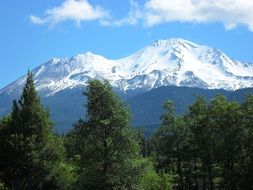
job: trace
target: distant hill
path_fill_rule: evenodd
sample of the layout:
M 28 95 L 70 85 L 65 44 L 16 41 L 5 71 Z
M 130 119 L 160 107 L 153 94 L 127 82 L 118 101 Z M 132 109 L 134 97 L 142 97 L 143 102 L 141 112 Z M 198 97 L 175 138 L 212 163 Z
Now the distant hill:
M 253 88 L 242 89 L 235 91 L 215 90 L 195 88 L 185 87 L 180 87 L 173 86 L 169 87 L 161 87 L 144 92 L 136 92 L 130 91 L 124 94 L 119 92 L 119 96 L 127 103 L 132 114 L 132 123 L 134 126 L 147 128 L 149 133 L 160 124 L 160 118 L 163 113 L 163 109 L 162 107 L 167 100 L 171 100 L 175 102 L 176 110 L 177 114 L 184 113 L 189 105 L 193 103 L 196 95 L 204 96 L 207 100 L 211 100 L 216 94 L 221 94 L 225 96 L 230 100 L 236 100 L 241 102 L 247 94 L 252 93 L 253 95 Z M 80 119 L 85 117 L 85 105 L 86 99 L 82 94 L 84 90 L 83 88 L 77 88 L 69 90 L 64 90 L 55 94 L 54 96 L 42 97 L 42 101 L 44 105 L 50 109 L 51 114 L 52 118 L 56 125 L 57 131 L 61 133 L 69 130 L 76 121 Z M 7 114 L 10 110 L 10 103 L 5 111 L 0 112 L 1 115 Z M 4 102 L 1 102 L 0 107 L 6 107 L 7 105 L 4 106 Z

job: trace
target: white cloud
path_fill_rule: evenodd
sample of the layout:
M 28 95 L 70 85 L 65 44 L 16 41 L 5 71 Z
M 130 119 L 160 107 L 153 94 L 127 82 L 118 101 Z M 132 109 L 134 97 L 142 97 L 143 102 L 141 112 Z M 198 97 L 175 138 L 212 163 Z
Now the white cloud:
M 44 19 L 42 19 L 38 17 L 31 15 L 30 18 L 30 20 L 32 23 L 40 25 L 45 24 L 46 20 Z
M 71 20 L 77 23 L 78 25 L 82 21 L 89 21 L 107 18 L 108 16 L 108 11 L 99 6 L 93 6 L 86 0 L 65 0 L 60 6 L 49 9 L 45 11 L 45 15 L 44 17 L 40 17 L 32 15 L 30 16 L 30 20 L 32 23 L 40 25 L 45 24 L 55 25 L 55 24 L 66 21 Z
M 141 22 L 146 26 L 151 27 L 158 24 L 169 22 L 207 23 L 215 22 L 224 24 L 225 28 L 229 30 L 241 25 L 248 27 L 253 32 L 253 0 L 148 0 L 142 5 L 138 4 L 136 0 L 130 0 L 130 9 L 126 17 L 121 19 L 113 18 L 109 13 L 109 11 L 98 5 L 96 6 L 91 5 L 87 0 L 66 0 L 59 6 L 45 11 L 44 17 L 40 17 L 32 15 L 30 17 L 31 22 L 38 25 L 47 24 L 52 25 L 69 20 L 75 21 L 78 25 L 82 21 L 88 21 L 99 20 L 100 25 L 109 26 L 113 26 L 117 27 L 125 25 L 135 25 Z
M 116 20 L 111 19 L 103 20 L 101 23 L 102 25 L 107 26 L 115 26 L 117 27 L 125 25 L 136 25 L 142 17 L 142 13 L 143 13 L 140 6 L 137 2 L 138 1 L 130 0 L 130 9 L 127 16 L 125 18 L 119 19 L 114 19 Z
M 160 23 L 177 21 L 182 22 L 198 23 L 219 22 L 225 25 L 226 29 L 232 29 L 239 25 L 244 25 L 248 27 L 253 32 L 253 0 L 147 0 L 144 8 L 143 9 L 144 13 L 143 20 L 147 26 L 152 26 Z

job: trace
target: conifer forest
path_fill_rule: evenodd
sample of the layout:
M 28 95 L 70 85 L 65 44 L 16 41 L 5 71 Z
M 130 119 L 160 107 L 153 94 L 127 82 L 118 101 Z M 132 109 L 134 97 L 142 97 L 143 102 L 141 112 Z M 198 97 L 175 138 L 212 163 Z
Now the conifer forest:
M 185 114 L 175 114 L 175 104 L 171 101 L 164 102 L 164 113 L 161 117 L 160 126 L 150 135 L 145 135 L 145 128 L 131 126 L 131 114 L 127 105 L 113 90 L 108 81 L 90 80 L 82 95 L 87 98 L 86 109 L 82 119 L 73 124 L 72 130 L 65 134 L 58 134 L 54 128 L 54 124 L 50 118 L 50 110 L 43 106 L 35 89 L 33 74 L 28 72 L 26 82 L 21 97 L 13 102 L 11 113 L 0 119 L 0 190 L 253 190 L 253 95 L 247 95 L 243 102 L 229 101 L 223 96 L 218 94 L 210 101 L 206 101 L 204 97 L 196 96 L 195 102 L 189 106 Z

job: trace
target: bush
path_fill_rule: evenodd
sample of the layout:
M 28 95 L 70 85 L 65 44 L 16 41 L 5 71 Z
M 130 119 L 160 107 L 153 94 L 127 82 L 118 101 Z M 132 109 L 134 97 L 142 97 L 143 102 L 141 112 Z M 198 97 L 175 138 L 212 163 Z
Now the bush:
M 0 190 L 7 190 L 6 186 L 4 185 L 5 184 L 0 181 Z

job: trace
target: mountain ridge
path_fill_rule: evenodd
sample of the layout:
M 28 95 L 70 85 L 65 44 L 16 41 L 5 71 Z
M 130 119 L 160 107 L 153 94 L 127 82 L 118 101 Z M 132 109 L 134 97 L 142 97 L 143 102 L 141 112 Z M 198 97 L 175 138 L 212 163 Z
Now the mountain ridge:
M 253 65 L 249 63 L 243 63 L 229 57 L 220 50 L 203 45 L 199 45 L 189 41 L 178 38 L 163 40 L 157 40 L 133 54 L 129 56 L 115 60 L 106 58 L 100 55 L 97 55 L 89 51 L 83 54 L 78 54 L 69 58 L 61 58 L 63 59 L 54 58 L 43 64 L 38 66 L 33 70 L 36 88 L 42 94 L 46 96 L 50 96 L 62 90 L 85 86 L 90 79 L 105 79 L 109 81 L 113 87 L 123 91 L 132 90 L 140 88 L 146 90 L 153 89 L 162 86 L 179 86 L 196 87 L 206 89 L 216 89 L 235 90 L 245 88 L 253 87 Z M 25 75 L 6 87 L 0 90 L 0 94 L 16 94 L 20 93 L 25 82 Z

